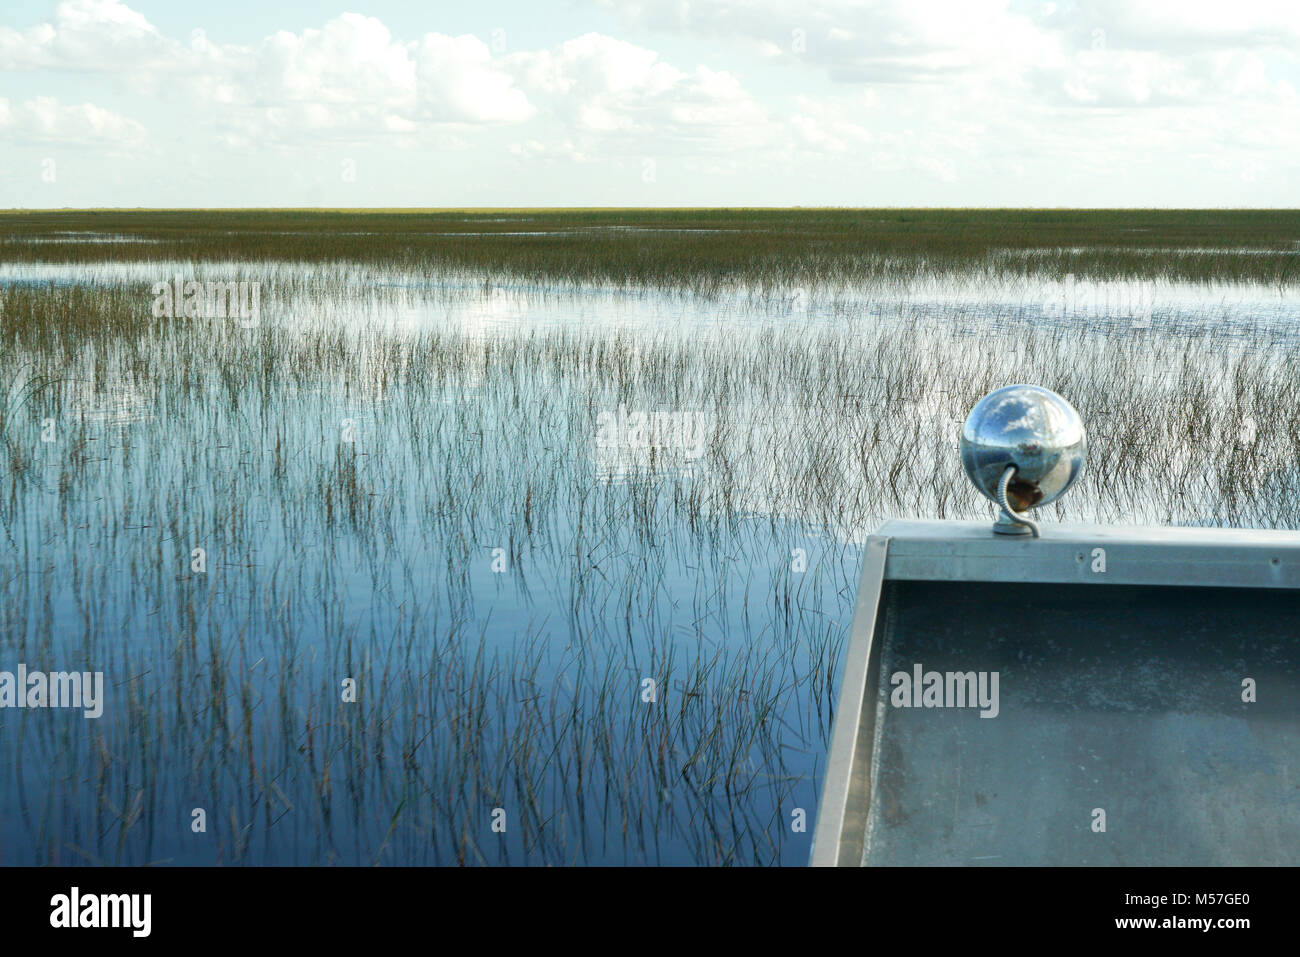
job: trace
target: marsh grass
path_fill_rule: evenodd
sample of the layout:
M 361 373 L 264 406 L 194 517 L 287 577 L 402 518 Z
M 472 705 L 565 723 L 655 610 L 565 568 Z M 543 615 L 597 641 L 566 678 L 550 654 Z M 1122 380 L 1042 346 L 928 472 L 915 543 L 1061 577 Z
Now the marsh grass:
M 1039 275 L 1204 282 L 1224 281 L 1287 285 L 1300 278 L 1300 210 L 627 209 L 537 210 L 506 213 L 490 210 L 370 211 L 283 210 L 139 211 L 40 211 L 0 213 L 0 262 L 87 262 L 155 260 L 366 264 L 429 276 L 458 271 L 489 281 L 505 278 L 542 283 L 610 283 L 623 286 L 679 287 L 703 294 L 743 285 L 778 288 L 868 282 L 898 282 L 976 272 L 995 277 Z
M 955 425 L 980 395 L 1011 381 L 1036 381 L 1070 397 L 1091 427 L 1090 463 L 1081 485 L 1043 519 L 1299 527 L 1300 343 L 1264 326 L 1044 322 L 995 309 L 881 316 L 845 299 L 827 323 L 789 321 L 790 304 L 752 289 L 736 308 L 753 312 L 752 328 L 717 330 L 419 326 L 398 332 L 387 320 L 417 304 L 492 297 L 492 288 L 381 286 L 359 265 L 353 283 L 250 261 L 240 278 L 277 278 L 260 327 L 152 318 L 146 282 L 11 285 L 0 322 L 0 387 L 6 387 L 0 460 L 0 649 L 6 667 L 105 670 L 111 692 L 102 719 L 35 711 L 6 714 L 0 733 L 3 857 L 9 863 L 803 863 L 810 835 L 789 828 L 795 807 L 813 820 L 862 538 L 885 517 L 992 518 L 959 471 Z M 693 469 L 635 451 L 611 474 L 595 461 L 596 416 L 619 407 L 708 412 L 706 453 Z M 208 832 L 190 831 L 192 809 L 206 809 Z M 495 807 L 508 813 L 504 836 L 489 828 Z M 357 702 L 341 701 L 342 679 L 357 681 Z M 544 289 L 533 296 L 544 308 L 568 308 Z M 200 243 L 176 221 L 172 244 Z M 57 423 L 57 441 L 39 441 L 44 419 Z M 193 548 L 206 549 L 207 571 L 192 571 Z M 808 570 L 792 571 L 794 548 L 806 550 Z M 656 701 L 642 701 L 643 679 L 655 680 Z

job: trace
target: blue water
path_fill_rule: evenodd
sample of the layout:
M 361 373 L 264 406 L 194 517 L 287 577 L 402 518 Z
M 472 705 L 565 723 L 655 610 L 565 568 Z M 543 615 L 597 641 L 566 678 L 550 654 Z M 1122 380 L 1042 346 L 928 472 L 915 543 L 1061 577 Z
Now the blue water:
M 1144 330 L 1123 313 L 1050 315 L 1033 290 L 965 287 L 701 297 L 636 290 L 577 290 L 361 275 L 343 296 L 275 295 L 274 281 L 296 267 L 278 263 L 258 330 L 180 327 L 126 342 L 74 344 L 54 386 L 22 404 L 7 400 L 0 491 L 0 668 L 104 671 L 104 716 L 49 709 L 0 709 L 0 863 L 351 864 L 804 864 L 807 859 L 864 532 L 891 515 L 978 517 L 988 511 L 961 480 L 949 426 L 982 361 L 1003 363 L 1002 376 L 1056 372 L 1057 354 L 1015 351 L 1051 320 L 1061 332 L 1060 356 L 1081 349 L 1080 390 L 1107 349 L 1121 349 L 1156 401 L 1171 342 L 1213 334 L 1205 381 L 1229 359 L 1294 341 L 1296 301 L 1264 290 L 1165 290 Z M 596 446 L 597 414 L 620 408 L 712 415 L 709 451 L 700 458 Z M 1134 491 L 1089 474 L 1073 501 L 1092 520 L 1218 521 L 1221 503 L 1189 496 L 1168 516 Z M 0 267 L 0 284 L 99 282 L 148 302 L 148 283 L 173 275 L 173 265 L 138 264 L 88 274 L 77 267 Z M 900 367 L 931 362 L 933 391 L 886 399 Z M 809 383 L 768 360 L 782 349 L 825 358 Z M 6 395 L 48 356 L 9 354 L 0 363 Z M 910 458 L 897 463 L 898 423 L 921 437 Z M 1098 387 L 1079 396 L 1080 409 L 1097 415 L 1112 397 Z M 1132 467 L 1194 470 L 1172 453 Z M 57 423 L 56 442 L 39 440 L 44 420 Z M 206 569 L 192 568 L 194 548 L 205 549 Z

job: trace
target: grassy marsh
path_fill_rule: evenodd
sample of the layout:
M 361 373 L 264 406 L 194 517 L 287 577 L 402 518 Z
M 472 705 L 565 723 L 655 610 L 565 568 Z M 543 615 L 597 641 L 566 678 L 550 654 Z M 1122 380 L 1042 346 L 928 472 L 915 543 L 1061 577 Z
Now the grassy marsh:
M 111 689 L 104 717 L 10 711 L 0 725 L 0 859 L 7 863 L 702 863 L 804 863 L 811 834 L 790 828 L 796 808 L 813 820 L 862 537 L 888 516 L 990 518 L 955 457 L 956 424 L 980 395 L 1011 381 L 1036 381 L 1071 398 L 1092 430 L 1089 471 L 1043 519 L 1300 528 L 1300 340 L 1285 324 L 1217 323 L 1212 304 L 1135 329 L 1129 321 L 1057 321 L 981 303 L 881 312 L 852 296 L 799 307 L 764 282 L 895 283 L 895 277 L 963 264 L 997 288 L 995 234 L 1041 251 L 1050 268 L 1191 279 L 1194 256 L 1161 258 L 1163 244 L 1271 244 L 1277 255 L 1209 257 L 1214 281 L 1273 283 L 1300 221 L 1293 213 L 1163 214 L 1146 243 L 1076 261 L 1049 250 L 1101 239 L 1139 214 L 1042 213 L 1041 232 L 956 211 L 871 228 L 844 211 L 530 211 L 502 214 L 144 213 L 8 214 L 0 256 L 7 265 L 66 262 L 70 279 L 8 284 L 0 330 L 0 666 L 103 669 Z M 267 284 L 260 326 L 152 317 L 148 281 L 86 279 L 97 262 L 208 266 Z M 620 408 L 701 412 L 709 423 L 701 457 L 684 462 L 679 450 L 597 448 L 599 414 Z M 589 280 L 634 286 L 609 293 L 657 316 L 715 309 L 723 285 L 753 283 L 727 329 L 653 323 L 631 330 L 568 322 L 595 293 L 562 287 Z M 464 326 L 440 318 L 493 301 L 493 285 L 420 283 L 443 270 L 539 284 L 518 294 L 523 322 Z M 512 236 L 544 226 L 749 224 L 751 235 L 657 233 L 596 239 Z M 97 229 L 158 243 L 30 243 L 49 230 Z M 414 237 L 415 227 L 455 232 L 457 217 L 495 238 Z M 808 217 L 810 236 L 781 234 L 790 217 Z M 191 832 L 193 808 L 206 809 L 208 832 Z M 342 679 L 357 680 L 357 702 L 341 701 Z M 508 813 L 504 836 L 489 827 L 495 807 Z M 292 262 L 348 263 L 313 274 Z M 192 549 L 205 549 L 206 571 L 193 571 Z
M 0 262 L 89 262 L 142 258 L 259 263 L 269 261 L 361 263 L 431 275 L 450 270 L 548 283 L 593 282 L 711 290 L 736 285 L 807 286 L 915 278 L 976 271 L 998 277 L 1038 275 L 1286 284 L 1300 280 L 1300 210 L 1271 210 L 635 209 L 585 210 L 271 211 L 35 211 L 0 213 Z

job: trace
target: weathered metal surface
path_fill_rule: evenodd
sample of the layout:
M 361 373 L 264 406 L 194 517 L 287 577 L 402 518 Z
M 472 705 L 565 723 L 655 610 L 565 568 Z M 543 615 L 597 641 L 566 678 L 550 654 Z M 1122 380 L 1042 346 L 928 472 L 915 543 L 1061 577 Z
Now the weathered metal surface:
M 891 539 L 886 577 L 898 580 L 931 580 L 1077 583 L 1098 585 L 1127 584 L 1216 587 L 1300 588 L 1300 532 L 1199 528 L 1121 527 L 1042 523 L 1040 539 L 1013 539 L 989 534 L 990 525 L 979 522 L 931 521 L 890 521 L 878 533 Z
M 867 783 L 863 763 L 855 759 L 861 754 L 859 742 L 869 749 L 873 730 L 873 708 L 863 708 L 867 687 L 876 687 L 878 677 L 870 671 L 871 660 L 880 656 L 872 654 L 872 635 L 877 617 L 877 605 L 881 593 L 888 543 L 886 538 L 872 537 L 864 549 L 863 571 L 840 691 L 837 700 L 837 712 L 828 757 L 827 771 L 813 840 L 812 863 L 817 866 L 853 863 L 861 857 L 866 821 L 866 803 L 860 800 L 850 803 L 855 793 L 860 794 Z
M 1124 864 L 1147 865 L 1300 864 L 1300 533 L 1044 525 L 1042 540 L 996 537 L 985 523 L 890 522 L 870 546 L 852 635 L 813 850 L 813 864 Z M 942 690 L 932 701 L 898 696 L 920 667 L 922 681 L 937 673 Z M 996 709 L 958 701 L 983 675 L 986 693 L 996 687 Z M 884 587 L 874 568 L 884 548 Z

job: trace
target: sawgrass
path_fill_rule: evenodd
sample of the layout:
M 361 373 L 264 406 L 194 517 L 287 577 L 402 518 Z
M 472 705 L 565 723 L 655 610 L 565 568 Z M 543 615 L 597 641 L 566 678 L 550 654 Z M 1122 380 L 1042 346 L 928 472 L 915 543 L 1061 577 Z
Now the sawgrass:
M 1293 283 L 1300 263 L 1300 210 L 805 209 L 540 209 L 536 210 L 344 211 L 304 210 L 166 210 L 18 212 L 0 213 L 0 261 L 109 261 L 145 258 L 191 261 L 363 263 L 416 271 L 461 270 L 485 277 L 543 282 L 673 286 L 704 291 L 741 284 L 813 285 L 912 278 L 975 271 L 1003 277 L 1033 274 L 1051 277 Z M 120 236 L 134 242 L 50 243 L 89 232 Z
M 361 214 L 285 240 L 286 214 L 239 213 L 199 229 L 192 214 L 148 213 L 107 230 L 175 229 L 163 246 L 241 262 L 237 278 L 276 278 L 259 328 L 152 317 L 148 283 L 69 281 L 8 287 L 0 327 L 0 623 L 6 662 L 107 671 L 110 696 L 101 720 L 27 711 L 0 730 L 1 856 L 10 863 L 703 863 L 803 863 L 810 835 L 790 829 L 797 808 L 813 820 L 862 537 L 886 517 L 992 518 L 956 461 L 956 425 L 981 395 L 1011 381 L 1036 381 L 1069 397 L 1091 428 L 1090 464 L 1079 486 L 1042 519 L 1300 528 L 1300 345 L 1272 329 L 1027 321 L 967 304 L 940 316 L 878 316 L 847 300 L 832 324 L 803 322 L 783 294 L 742 298 L 754 328 L 726 334 L 675 330 L 387 328 L 382 319 L 413 304 L 491 297 L 491 289 L 377 283 L 419 214 Z M 598 413 L 622 407 L 706 412 L 711 426 L 698 463 L 634 451 L 605 472 L 594 444 Z M 464 259 L 457 268 L 521 269 L 530 237 L 501 237 L 500 263 Z M 717 248 L 712 263 L 733 281 L 746 274 L 747 237 Z M 312 252 L 356 258 L 314 277 L 283 262 Z M 726 222 L 727 212 L 644 211 L 639 222 Z M 389 229 L 373 258 L 341 227 L 365 221 Z M 649 239 L 636 283 L 662 272 L 672 239 Z M 599 253 L 578 274 L 611 278 L 603 257 L 623 240 L 579 241 Z M 788 282 L 803 260 L 779 264 L 785 238 L 772 239 L 770 274 Z M 421 246 L 393 274 L 444 262 Z M 57 252 L 89 264 L 105 249 L 64 243 Z M 527 294 L 560 312 L 573 305 L 549 286 Z M 691 301 L 691 290 L 640 288 L 631 295 Z M 583 224 L 624 212 L 542 213 Z M 840 230 L 862 213 L 813 211 Z M 205 809 L 208 831 L 190 831 L 192 809 Z M 506 811 L 506 833 L 490 829 L 494 808 Z M 342 679 L 357 681 L 356 702 L 342 700 Z M 1259 216 L 1276 237 L 1290 219 Z M 807 571 L 793 570 L 793 549 L 808 553 Z M 194 571 L 192 549 L 202 547 L 208 567 Z M 254 231 L 220 239 L 219 224 Z

